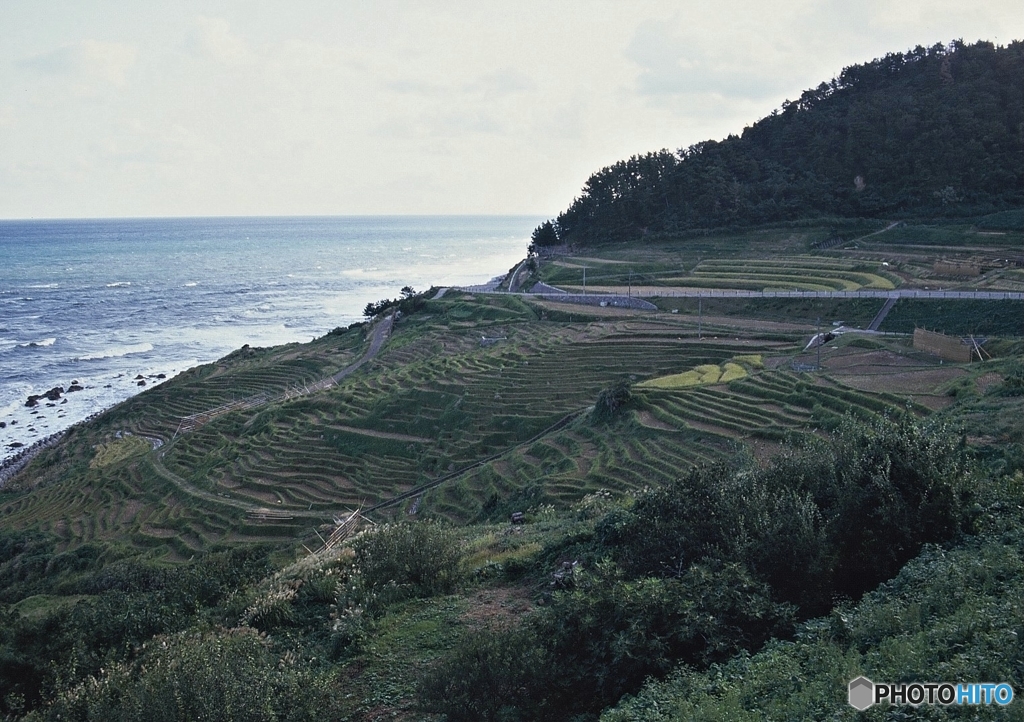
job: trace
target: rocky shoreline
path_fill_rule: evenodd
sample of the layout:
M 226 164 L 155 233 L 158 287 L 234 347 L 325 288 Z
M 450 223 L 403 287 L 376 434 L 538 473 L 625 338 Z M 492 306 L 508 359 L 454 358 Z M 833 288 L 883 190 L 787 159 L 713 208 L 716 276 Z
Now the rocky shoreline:
M 24 468 L 42 451 L 55 445 L 65 437 L 69 430 L 65 430 L 49 436 L 19 450 L 17 454 L 0 462 L 0 490 Z
M 74 425 L 90 419 L 144 389 L 161 383 L 174 374 L 174 369 L 147 373 L 123 372 L 107 378 L 74 377 L 70 382 L 60 382 L 44 391 L 35 391 L 8 404 L 0 421 L 0 470 L 7 469 L 30 449 Z M 10 474 L 5 474 L 2 478 L 9 478 Z

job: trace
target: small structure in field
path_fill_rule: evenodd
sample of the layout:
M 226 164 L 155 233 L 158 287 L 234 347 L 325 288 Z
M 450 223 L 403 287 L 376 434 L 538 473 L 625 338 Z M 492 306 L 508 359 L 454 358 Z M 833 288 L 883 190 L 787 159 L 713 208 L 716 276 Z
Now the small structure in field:
M 948 277 L 968 277 L 973 278 L 981 275 L 982 271 L 980 266 L 973 263 L 958 261 L 936 261 L 933 266 L 933 271 L 936 275 Z
M 975 344 L 966 343 L 959 337 L 945 335 L 916 327 L 913 338 L 913 347 L 938 356 L 944 360 L 960 363 L 970 363 L 974 352 Z

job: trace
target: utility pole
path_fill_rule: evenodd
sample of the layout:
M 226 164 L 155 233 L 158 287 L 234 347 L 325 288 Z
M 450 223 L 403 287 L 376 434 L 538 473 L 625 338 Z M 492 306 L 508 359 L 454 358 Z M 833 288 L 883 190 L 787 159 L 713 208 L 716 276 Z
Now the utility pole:
M 698 307 L 699 311 L 698 322 L 698 336 L 699 340 L 702 339 L 702 295 L 699 291 L 698 300 Z
M 631 298 L 631 285 L 632 271 L 630 268 L 629 275 L 628 296 L 628 298 Z
M 821 322 L 820 316 L 816 319 L 817 339 L 817 362 L 816 367 L 819 372 L 821 369 L 820 356 L 821 352 L 822 342 L 823 340 L 820 331 L 820 320 Z
M 586 273 L 587 267 L 583 265 L 583 295 L 586 296 Z

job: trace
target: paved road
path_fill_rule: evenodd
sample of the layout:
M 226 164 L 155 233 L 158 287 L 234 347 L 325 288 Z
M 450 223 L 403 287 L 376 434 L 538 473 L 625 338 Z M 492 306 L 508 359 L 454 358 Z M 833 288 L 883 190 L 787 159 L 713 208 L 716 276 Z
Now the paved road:
M 856 299 L 860 298 L 933 299 L 1008 300 L 1024 300 L 1024 292 L 990 291 L 923 290 L 914 289 L 839 291 L 758 291 L 731 289 L 673 289 L 667 288 L 663 291 L 645 290 L 639 293 L 635 287 L 631 295 L 635 297 L 726 298 L 831 298 Z M 519 293 L 513 294 L 525 297 L 550 296 L 552 301 L 557 299 L 557 294 L 546 294 Z M 597 293 L 588 293 L 587 296 L 616 298 L 627 294 Z
M 395 313 L 392 312 L 374 327 L 370 345 L 365 354 L 359 359 L 343 369 L 329 377 L 335 384 L 358 369 L 377 355 L 390 334 L 395 320 Z

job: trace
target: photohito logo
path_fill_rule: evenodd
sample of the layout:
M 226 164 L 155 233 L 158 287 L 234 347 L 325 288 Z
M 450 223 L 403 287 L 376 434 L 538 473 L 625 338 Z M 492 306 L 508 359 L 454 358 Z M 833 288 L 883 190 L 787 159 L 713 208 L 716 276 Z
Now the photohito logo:
M 875 683 L 863 676 L 859 676 L 848 684 L 848 703 L 860 712 L 876 704 L 887 701 L 891 704 L 909 704 L 915 706 L 923 704 L 958 705 L 985 705 L 996 704 L 1002 706 L 1008 705 L 1014 698 L 1013 688 L 1008 683 L 911 683 L 907 684 Z

